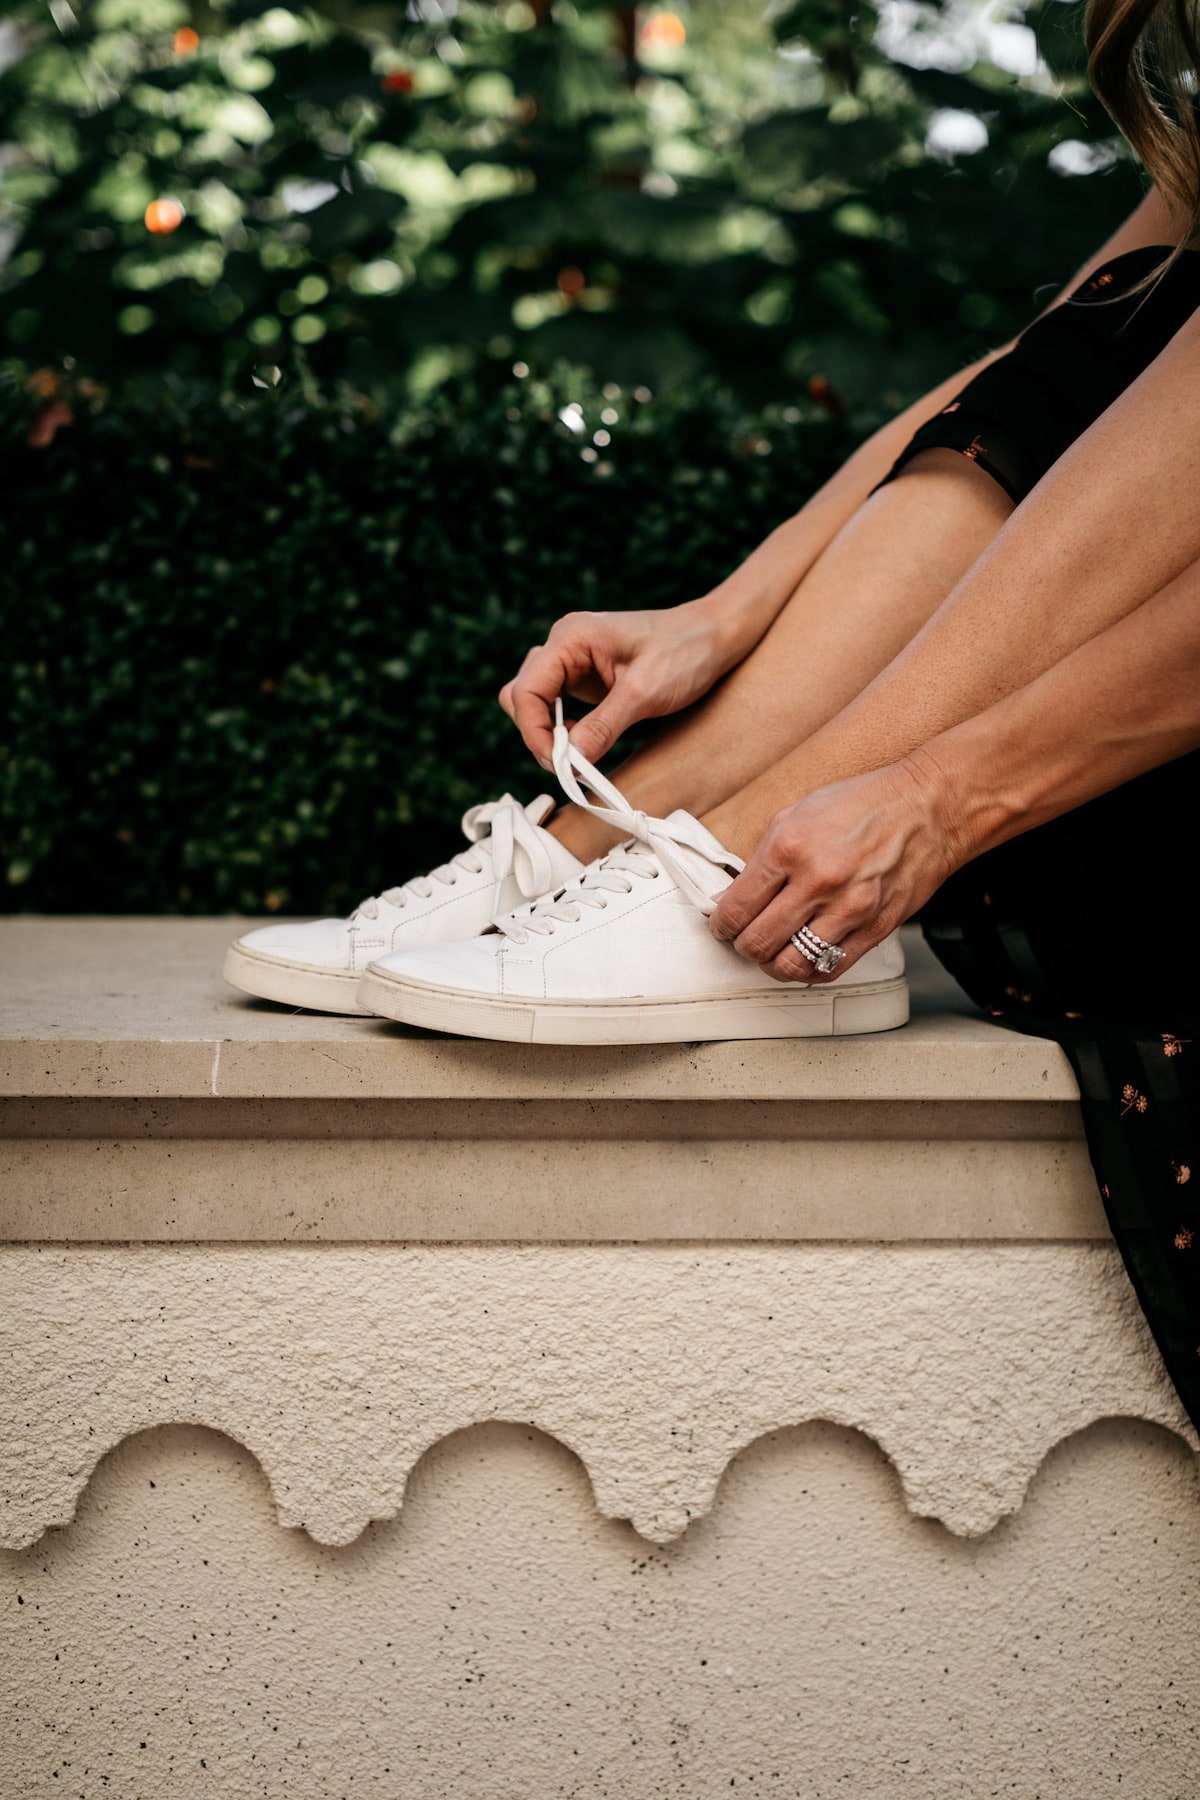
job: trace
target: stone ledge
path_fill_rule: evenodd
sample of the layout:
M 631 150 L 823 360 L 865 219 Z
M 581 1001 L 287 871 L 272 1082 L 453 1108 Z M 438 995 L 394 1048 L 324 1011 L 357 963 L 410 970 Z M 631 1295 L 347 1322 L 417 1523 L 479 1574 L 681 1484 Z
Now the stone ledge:
M 237 924 L 229 921 L 14 920 L 0 926 L 10 1003 L 0 1042 L 4 1071 L 0 1104 L 0 1239 L 10 1241 L 290 1241 L 1101 1240 L 1109 1235 L 1082 1138 L 1074 1079 L 1058 1047 L 1022 1037 L 978 1016 L 910 933 L 914 1021 L 903 1030 L 868 1038 L 562 1051 L 434 1037 L 375 1021 L 302 1014 L 236 997 L 219 979 L 220 953 Z
M 222 951 L 244 922 L 233 920 L 12 919 L 0 921 L 0 955 L 9 1002 L 0 1029 L 0 1094 L 15 1097 L 294 1099 L 588 1099 L 619 1100 L 1075 1101 L 1079 1095 L 1069 1064 L 1057 1046 L 1015 1034 L 979 1016 L 911 932 L 914 1021 L 902 1031 L 849 1039 L 573 1050 L 438 1038 L 379 1021 L 300 1014 L 235 995 L 219 977 Z

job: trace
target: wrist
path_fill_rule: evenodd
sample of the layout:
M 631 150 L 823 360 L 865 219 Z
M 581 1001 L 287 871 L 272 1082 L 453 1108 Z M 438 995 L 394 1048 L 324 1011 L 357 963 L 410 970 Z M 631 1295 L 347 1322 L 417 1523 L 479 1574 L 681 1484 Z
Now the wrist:
M 774 617 L 774 612 L 767 614 L 766 603 L 745 593 L 730 591 L 728 584 L 721 584 L 706 594 L 685 604 L 685 609 L 710 638 L 713 654 L 719 665 L 718 674 L 724 674 L 741 662 L 758 643 Z
M 970 731 L 958 726 L 908 753 L 897 765 L 918 791 L 919 803 L 932 832 L 945 851 L 948 874 L 1015 833 L 1022 810 L 1021 802 L 996 775 L 1004 760 L 996 755 L 996 746 L 974 742 Z

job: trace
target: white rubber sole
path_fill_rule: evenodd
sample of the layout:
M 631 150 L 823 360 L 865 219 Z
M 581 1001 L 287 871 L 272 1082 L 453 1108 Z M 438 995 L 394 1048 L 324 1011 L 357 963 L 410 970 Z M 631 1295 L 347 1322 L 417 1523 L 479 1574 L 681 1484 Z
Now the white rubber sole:
M 836 984 L 810 988 L 785 986 L 760 994 L 588 1002 L 493 997 L 430 985 L 390 974 L 371 965 L 361 979 L 359 993 L 362 1010 L 437 1032 L 521 1043 L 608 1045 L 853 1035 L 890 1030 L 906 1024 L 909 1014 L 908 984 L 903 976 L 841 989 Z
M 235 942 L 226 953 L 223 971 L 225 981 L 239 991 L 286 1005 L 329 1013 L 362 1016 L 370 1012 L 356 997 L 362 971 L 321 970 L 310 965 L 255 953 Z

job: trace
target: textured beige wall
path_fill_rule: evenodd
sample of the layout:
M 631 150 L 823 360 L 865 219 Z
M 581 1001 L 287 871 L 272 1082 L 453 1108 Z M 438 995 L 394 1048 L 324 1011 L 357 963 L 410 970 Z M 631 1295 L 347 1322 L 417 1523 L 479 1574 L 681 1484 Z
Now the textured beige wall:
M 1200 1800 L 1200 1495 L 1193 1433 L 1163 1372 L 1100 1212 L 1084 1155 L 1070 1069 L 1060 1050 L 974 1018 L 915 953 L 913 1025 L 904 1032 L 834 1043 L 687 1045 L 575 1053 L 410 1036 L 376 1021 L 323 1019 L 230 1002 L 217 973 L 229 921 L 0 921 L 8 1009 L 0 1030 L 0 1354 L 0 1800 L 617 1800 L 704 1800 L 735 1791 L 819 1800 Z
M 582 1465 L 551 1438 L 508 1424 L 477 1427 L 440 1442 L 415 1469 L 402 1515 L 338 1549 L 280 1528 L 255 1461 L 230 1440 L 194 1427 L 163 1428 L 129 1440 L 101 1463 L 73 1525 L 2 1559 L 0 1792 L 5 1800 L 161 1800 L 266 1800 L 706 1800 L 735 1793 L 859 1800 L 1099 1800 L 1192 1800 L 1200 1758 L 1200 1495 L 1192 1454 L 1160 1427 L 1099 1423 L 1050 1452 L 1021 1511 L 982 1539 L 964 1540 L 905 1512 L 894 1470 L 866 1437 L 825 1423 L 768 1435 L 728 1468 L 711 1515 L 665 1549 L 598 1515 Z
M 0 1554 L 0 1800 L 58 1795 L 293 1800 L 703 1800 L 734 1789 L 794 1797 L 1055 1800 L 1193 1800 L 1200 1757 L 1200 1490 L 1192 1433 L 1162 1373 L 1112 1245 L 45 1246 L 0 1251 L 0 1447 L 8 1549 Z
M 0 1388 L 0 1542 L 18 1548 L 67 1519 L 99 1456 L 129 1434 L 161 1423 L 201 1423 L 227 1432 L 257 1456 L 273 1489 L 281 1522 L 338 1545 L 400 1508 L 410 1468 L 442 1436 L 487 1419 L 530 1421 L 582 1457 L 603 1515 L 630 1520 L 647 1540 L 666 1543 L 707 1512 L 729 1459 L 764 1432 L 816 1418 L 863 1429 L 894 1461 L 908 1507 L 965 1535 L 985 1532 L 1018 1506 L 1040 1461 L 1062 1438 L 1108 1415 L 1125 1414 L 1167 1425 L 1196 1446 L 1112 1244 L 485 1246 L 43 1246 L 0 1249 L 0 1336 L 10 1380 Z

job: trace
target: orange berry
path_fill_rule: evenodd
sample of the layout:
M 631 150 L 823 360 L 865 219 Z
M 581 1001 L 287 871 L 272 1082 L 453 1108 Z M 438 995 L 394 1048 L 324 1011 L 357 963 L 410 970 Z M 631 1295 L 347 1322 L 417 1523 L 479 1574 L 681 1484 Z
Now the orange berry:
M 674 49 L 682 47 L 686 41 L 687 33 L 683 20 L 676 15 L 668 12 L 652 14 L 642 26 L 638 36 L 641 47 L 653 49 Z
M 185 215 L 183 206 L 176 199 L 158 199 L 150 203 L 145 210 L 144 221 L 147 230 L 155 234 L 168 234 L 178 229 Z

